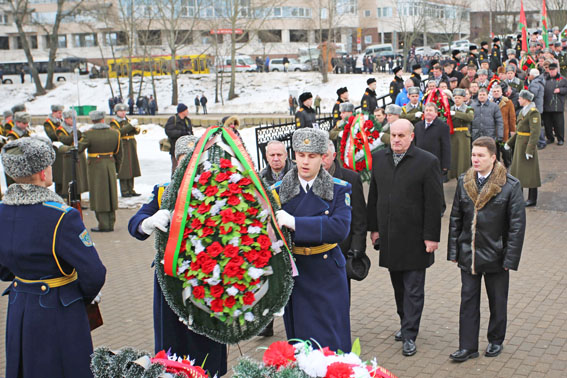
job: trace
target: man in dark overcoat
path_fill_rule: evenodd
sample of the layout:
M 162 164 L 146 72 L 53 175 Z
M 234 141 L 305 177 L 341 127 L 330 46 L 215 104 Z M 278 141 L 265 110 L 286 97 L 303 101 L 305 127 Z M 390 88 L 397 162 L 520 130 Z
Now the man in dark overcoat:
M 316 122 L 316 111 L 312 108 L 313 98 L 312 93 L 308 92 L 303 92 L 299 97 L 300 107 L 297 111 L 295 115 L 296 128 L 312 128 Z
M 172 175 L 175 170 L 177 166 L 178 162 L 175 158 L 175 145 L 178 138 L 185 135 L 193 135 L 191 121 L 188 116 L 189 112 L 188 108 L 185 104 L 181 103 L 177 105 L 177 114 L 169 118 L 166 123 L 164 128 L 167 136 L 169 140 L 171 147 L 170 152 L 172 164 L 172 170 L 171 168 Z
M 440 236 L 442 199 L 443 193 L 438 159 L 430 153 L 411 144 L 414 137 L 413 126 L 410 121 L 401 119 L 392 123 L 390 130 L 390 147 L 379 151 L 373 154 L 373 163 L 367 208 L 368 229 L 371 233 L 371 239 L 375 247 L 379 240 L 380 256 L 379 264 L 389 270 L 396 301 L 397 312 L 400 318 L 401 330 L 395 334 L 395 339 L 403 342 L 403 355 L 408 356 L 414 355 L 417 351 L 415 340 L 418 334 L 420 321 L 424 303 L 425 270 L 434 263 L 434 252 L 438 247 Z

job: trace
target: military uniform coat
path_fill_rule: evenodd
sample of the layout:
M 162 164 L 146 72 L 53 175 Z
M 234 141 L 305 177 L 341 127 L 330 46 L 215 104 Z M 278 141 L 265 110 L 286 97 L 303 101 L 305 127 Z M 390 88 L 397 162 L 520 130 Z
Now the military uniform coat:
M 78 154 L 79 160 L 76 169 L 77 189 L 79 194 L 80 193 L 88 192 L 88 185 L 87 162 L 84 151 Z M 72 181 L 73 157 L 69 151 L 65 153 L 62 153 L 63 159 L 62 193 L 68 193 L 69 187 L 69 183 Z M 73 146 L 73 137 L 72 130 L 69 130 L 62 125 L 57 130 L 57 135 L 60 142 L 67 146 Z M 80 141 L 82 135 L 81 131 L 77 130 L 77 137 Z
M 187 355 L 196 360 L 196 365 L 200 366 L 205 361 L 204 369 L 210 372 L 212 377 L 216 374 L 221 376 L 227 373 L 227 346 L 214 341 L 203 335 L 198 334 L 189 329 L 186 325 L 179 321 L 179 317 L 171 310 L 164 297 L 156 275 L 154 279 L 154 297 L 153 308 L 155 352 L 171 349 L 172 353 L 179 355 Z M 145 240 L 150 236 L 140 231 L 140 226 L 143 221 L 157 212 L 161 207 L 161 201 L 168 184 L 154 186 L 149 202 L 143 205 L 139 210 L 130 220 L 128 224 L 128 229 L 131 235 L 139 240 Z
M 111 129 L 107 124 L 95 124 L 92 128 L 84 132 L 79 143 L 79 153 L 87 149 L 89 157 L 87 162 L 90 199 L 90 208 L 95 211 L 104 212 L 111 212 L 118 209 L 117 185 L 116 179 L 122 160 L 122 152 L 120 148 L 120 132 Z
M 367 208 L 368 231 L 378 231 L 380 238 L 380 256 L 379 265 L 393 271 L 404 271 L 425 269 L 434 263 L 434 253 L 426 253 L 424 240 L 440 241 L 442 200 L 443 192 L 440 167 L 437 158 L 432 154 L 411 144 L 402 160 L 395 167 L 391 148 L 381 150 L 373 154 L 373 162 Z
M 404 80 L 401 78 L 397 76 L 396 75 L 390 84 L 389 91 L 389 95 L 392 101 L 390 102 L 395 103 L 396 99 L 397 96 L 404 87 Z
M 377 102 L 376 93 L 375 91 L 370 89 L 371 88 L 367 88 L 361 100 L 361 110 L 370 114 L 373 114 L 375 109 L 377 108 Z M 392 102 L 395 102 L 395 97 L 394 99 Z
M 517 127 L 517 133 L 507 142 L 509 146 L 514 147 L 514 152 L 510 169 L 510 174 L 515 177 L 520 181 L 523 188 L 536 188 L 541 186 L 541 181 L 538 157 L 537 142 L 539 138 L 541 126 L 541 116 L 532 102 L 529 108 L 525 108 L 520 111 L 518 115 Z M 530 154 L 534 158 L 527 159 L 525 154 Z M 530 133 L 528 137 L 519 133 Z
M 314 109 L 310 107 L 301 106 L 297 111 L 295 115 L 296 128 L 306 128 L 304 127 L 312 128 L 314 123 L 316 123 L 316 113 Z
M 110 122 L 111 128 L 119 131 L 121 136 L 122 164 L 118 176 L 119 179 L 130 179 L 141 176 L 139 161 L 137 153 L 137 144 L 135 136 L 141 132 L 130 124 L 128 119 L 121 120 L 115 119 Z
M 455 115 L 452 116 L 454 132 L 451 136 L 451 167 L 448 174 L 448 178 L 457 178 L 471 166 L 471 135 L 470 130 L 472 122 L 474 118 L 474 110 L 464 104 L 459 108 L 453 106 L 451 110 L 455 111 Z M 466 128 L 468 130 L 456 130 L 454 129 Z
M 57 184 L 61 185 L 63 181 L 63 157 L 61 153 L 56 149 L 56 158 L 52 166 L 53 176 L 53 182 Z M 61 125 L 59 121 L 55 121 L 49 117 L 44 123 L 44 128 L 45 132 L 51 141 L 54 142 L 59 141 L 57 134 L 57 128 Z
M 24 137 L 31 137 L 27 128 L 23 131 L 20 129 L 14 126 L 12 129 L 7 132 L 6 138 L 10 141 L 16 140 L 21 138 Z M 14 183 L 14 180 L 9 176 L 5 174 L 6 182 L 7 186 L 9 186 Z
M 332 112 L 333 121 L 332 123 L 333 127 L 337 125 L 341 120 L 340 113 L 340 104 L 344 102 L 339 97 L 333 107 Z
M 346 272 L 346 261 L 338 245 L 327 252 L 309 255 L 293 254 L 299 272 L 298 276 L 294 277 L 294 287 L 289 301 L 285 308 L 284 321 L 288 339 L 316 340 L 320 345 L 324 345 L 335 351 L 339 349 L 350 353 L 351 347 L 349 300 Z M 291 232 L 294 246 L 307 247 L 344 242 L 349 232 L 351 220 L 351 210 L 350 203 L 351 185 L 344 181 L 333 178 L 322 168 L 307 194 L 301 186 L 296 168 L 287 173 L 283 180 L 273 185 L 271 189 L 279 195 L 283 210 L 295 217 L 295 232 Z
M 11 120 L 5 123 L 4 122 L 3 129 L 3 134 L 1 135 L 7 136 L 8 132 L 14 127 L 14 122 Z
M 414 126 L 422 119 L 421 115 L 420 117 L 416 117 L 416 113 L 419 112 L 423 113 L 423 107 L 421 102 L 418 102 L 416 106 L 415 107 L 410 103 L 407 104 L 402 107 L 402 113 L 400 116 L 400 118 L 406 119 L 410 121 Z
M 56 377 L 60 378 L 91 377 L 90 359 L 93 349 L 89 324 L 85 304 L 92 301 L 104 284 L 106 270 L 99 258 L 78 211 L 63 204 L 63 200 L 48 189 L 33 185 L 14 184 L 8 190 L 0 207 L 0 236 L 4 242 L 0 244 L 0 271 L 4 280 L 11 280 L 14 276 L 29 280 L 38 280 L 61 277 L 76 271 L 78 279 L 63 286 L 53 288 L 44 283 L 25 283 L 16 279 L 3 294 L 9 294 L 6 329 L 6 378 L 35 378 Z

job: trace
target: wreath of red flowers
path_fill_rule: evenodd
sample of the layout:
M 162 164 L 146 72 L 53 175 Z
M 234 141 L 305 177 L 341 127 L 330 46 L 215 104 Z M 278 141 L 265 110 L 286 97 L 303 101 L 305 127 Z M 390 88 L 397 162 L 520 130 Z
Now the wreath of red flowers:
M 371 117 L 363 122 L 361 129 L 357 131 L 354 136 L 355 156 L 358 151 L 365 149 L 365 144 L 369 146 L 373 145 L 375 141 L 380 138 L 380 131 L 379 127 L 375 121 L 374 117 Z M 347 142 L 349 138 L 357 117 L 361 117 L 364 116 L 360 114 L 351 116 L 344 128 L 340 146 L 340 156 L 344 167 L 350 169 L 360 172 L 368 168 L 371 169 L 364 158 L 357 160 L 354 167 L 351 166 L 349 161 L 345 158 Z

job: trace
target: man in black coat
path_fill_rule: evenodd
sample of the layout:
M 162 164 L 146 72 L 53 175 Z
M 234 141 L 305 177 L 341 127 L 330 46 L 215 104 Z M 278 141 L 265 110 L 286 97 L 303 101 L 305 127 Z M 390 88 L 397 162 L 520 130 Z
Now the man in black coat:
M 171 146 L 170 152 L 172 164 L 172 175 L 177 165 L 177 160 L 175 157 L 175 144 L 178 138 L 185 135 L 193 135 L 192 127 L 190 119 L 188 117 L 189 112 L 188 108 L 185 104 L 181 103 L 177 107 L 177 113 L 175 116 L 171 116 L 167 121 L 165 125 L 165 132 L 169 139 Z
M 377 108 L 377 103 L 376 92 L 375 92 L 377 84 L 375 78 L 368 78 L 367 81 L 367 88 L 361 100 L 361 110 L 369 114 L 373 114 L 375 109 Z M 395 102 L 395 96 L 394 99 L 392 102 Z
M 549 66 L 549 73 L 545 73 L 544 102 L 544 106 L 543 121 L 548 144 L 552 144 L 557 137 L 557 145 L 564 145 L 564 111 L 565 99 L 567 95 L 567 79 L 560 75 L 559 68 L 557 63 L 551 63 Z
M 368 229 L 371 233 L 371 239 L 375 247 L 379 238 L 380 254 L 380 266 L 388 268 L 394 290 L 397 312 L 401 321 L 401 330 L 395 335 L 395 339 L 403 342 L 403 355 L 410 356 L 416 353 L 415 340 L 417 336 L 424 303 L 425 270 L 434 263 L 434 252 L 437 248 L 440 239 L 442 199 L 443 193 L 438 159 L 430 153 L 412 145 L 414 127 L 409 120 L 401 119 L 392 123 L 390 127 L 390 147 L 374 153 L 367 209 L 368 217 Z
M 344 103 L 349 101 L 349 93 L 347 87 L 340 87 L 336 92 L 338 97 L 336 102 L 332 109 L 333 121 L 333 127 L 337 126 L 337 124 L 341 121 L 340 112 L 340 103 Z
M 396 98 L 397 96 L 404 87 L 404 80 L 402 76 L 403 71 L 402 67 L 397 67 L 393 68 L 394 78 L 390 84 L 389 94 L 393 103 L 395 103 Z
M 312 94 L 309 92 L 303 92 L 299 97 L 300 107 L 295 115 L 296 128 L 313 128 L 313 126 L 316 122 L 316 111 L 312 108 L 313 98 Z
M 495 357 L 501 353 L 506 331 L 508 290 L 509 286 L 509 270 L 517 270 L 519 264 L 526 226 L 525 205 L 520 181 L 507 173 L 506 169 L 496 158 L 496 144 L 491 137 L 480 137 L 473 142 L 472 155 L 472 167 L 459 178 L 450 218 L 447 259 L 456 263 L 461 270 L 461 299 L 459 329 L 459 349 L 449 356 L 453 360 L 459 362 L 478 357 L 478 343 L 480 319 L 481 280 L 484 278 L 490 309 L 490 317 L 487 334 L 489 343 L 485 353 L 486 357 Z
M 419 121 L 415 127 L 415 142 L 416 146 L 435 155 L 439 160 L 442 173 L 445 174 L 450 167 L 451 161 L 450 162 L 451 155 L 450 132 L 449 125 L 437 117 L 438 111 L 436 104 L 430 102 L 425 105 L 424 110 L 424 120 Z

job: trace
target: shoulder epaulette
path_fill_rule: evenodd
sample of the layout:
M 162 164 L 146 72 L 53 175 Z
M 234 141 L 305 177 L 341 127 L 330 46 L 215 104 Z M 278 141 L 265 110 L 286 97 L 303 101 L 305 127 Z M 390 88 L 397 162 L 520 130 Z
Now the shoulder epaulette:
M 281 185 L 282 181 L 280 180 L 269 187 L 269 190 L 273 190 L 277 188 Z
M 529 110 L 533 111 L 537 111 L 537 108 L 535 107 L 533 107 Z
M 343 186 L 345 186 L 349 183 L 348 182 L 337 178 L 333 178 L 333 182 L 336 184 Z
M 49 201 L 50 202 L 43 202 L 43 206 L 44 206 L 59 210 L 63 212 L 67 213 L 73 208 L 69 206 L 68 205 L 57 202 L 53 202 Z
M 303 108 L 299 108 L 298 111 L 298 112 L 302 112 L 304 109 Z
M 340 101 L 336 101 L 336 104 L 340 104 Z

